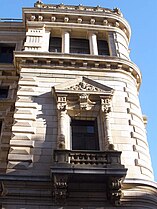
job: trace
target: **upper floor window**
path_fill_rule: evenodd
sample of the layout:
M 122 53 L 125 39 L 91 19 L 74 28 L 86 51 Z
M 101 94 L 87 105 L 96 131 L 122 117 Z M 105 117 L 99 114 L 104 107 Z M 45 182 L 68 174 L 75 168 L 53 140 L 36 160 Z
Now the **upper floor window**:
M 76 120 L 74 118 L 71 122 L 72 136 L 72 149 L 75 150 L 99 150 L 99 142 L 98 137 L 97 124 L 96 120 Z
M 108 56 L 109 56 L 109 48 L 108 43 L 107 41 L 100 38 L 97 38 L 95 34 L 94 39 L 92 35 L 92 38 L 89 37 L 89 38 L 90 39 L 73 37 L 73 33 L 71 36 L 71 34 L 67 32 L 67 33 L 61 35 L 53 36 L 50 37 L 49 47 L 49 51 L 52 52 L 56 52 L 81 54 L 103 55 Z M 86 37 L 85 35 L 84 37 Z
M 8 97 L 8 95 L 9 87 L 5 86 L 7 87 L 2 87 L 1 85 L 0 90 L 0 99 L 4 99 Z
M 52 52 L 61 52 L 62 40 L 62 38 L 58 37 L 52 37 L 50 38 L 49 51 Z
M 13 61 L 13 52 L 15 49 L 15 44 L 5 43 L 0 43 L 0 63 L 12 63 Z
M 0 135 L 2 131 L 2 120 L 0 118 Z
M 74 38 L 70 38 L 70 53 L 74 53 L 85 54 L 90 54 L 89 41 L 90 40 L 84 39 Z
M 103 40 L 97 40 L 98 50 L 98 54 L 101 55 L 109 55 L 109 49 L 107 41 Z

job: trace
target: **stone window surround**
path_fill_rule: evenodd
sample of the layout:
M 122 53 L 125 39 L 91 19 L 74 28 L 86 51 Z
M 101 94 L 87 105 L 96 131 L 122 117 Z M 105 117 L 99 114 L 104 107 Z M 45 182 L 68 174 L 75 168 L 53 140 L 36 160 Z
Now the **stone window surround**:
M 72 90 L 73 92 L 64 91 L 63 89 L 58 91 L 54 86 L 53 89 L 53 94 L 55 95 L 57 104 L 58 118 L 58 134 L 57 141 L 58 149 L 67 149 L 71 150 L 72 148 L 72 136 L 70 124 L 71 120 L 71 118 L 85 120 L 97 120 L 98 128 L 99 147 L 101 151 L 111 149 L 113 149 L 113 145 L 110 127 L 110 119 L 109 121 L 110 116 L 109 116 L 111 109 L 111 103 L 112 95 L 113 91 L 109 92 L 107 96 L 104 92 L 94 92 L 90 91 L 90 93 L 84 89 L 81 93 L 80 91 L 79 93 L 77 89 L 69 89 L 67 90 Z M 68 97 L 71 94 L 79 99 L 73 101 L 69 101 Z M 89 97 L 93 95 L 95 97 L 100 98 L 96 101 L 91 101 Z M 85 82 L 81 82 L 82 85 Z

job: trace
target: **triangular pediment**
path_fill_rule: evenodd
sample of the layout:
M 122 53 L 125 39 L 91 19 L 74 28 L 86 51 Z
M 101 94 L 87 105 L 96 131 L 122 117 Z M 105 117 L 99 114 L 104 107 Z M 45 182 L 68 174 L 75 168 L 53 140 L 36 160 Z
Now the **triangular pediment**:
M 102 94 L 102 95 L 106 94 L 109 95 L 113 95 L 113 89 L 107 86 L 93 80 L 85 77 L 80 77 L 76 79 L 75 79 L 71 81 L 70 79 L 70 81 L 59 84 L 53 87 L 53 92 L 57 93 L 55 94 L 62 93 L 60 94 L 81 93 L 98 94 Z

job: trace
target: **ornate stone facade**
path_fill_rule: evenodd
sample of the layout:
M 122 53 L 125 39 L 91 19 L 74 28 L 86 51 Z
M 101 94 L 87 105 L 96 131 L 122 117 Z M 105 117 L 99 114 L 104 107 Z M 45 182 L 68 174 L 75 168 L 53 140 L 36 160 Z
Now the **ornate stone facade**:
M 146 208 L 151 209 L 157 209 L 157 185 L 154 180 L 145 128 L 146 121 L 142 114 L 138 96 L 141 80 L 141 73 L 138 67 L 129 59 L 129 44 L 131 31 L 129 25 L 118 8 L 113 10 L 100 7 L 72 6 L 62 4 L 56 5 L 47 5 L 38 0 L 32 8 L 23 8 L 23 21 L 0 22 L 0 123 L 1 127 L 0 154 L 0 200 L 1 208 L 10 209 L 61 209 L 113 209 L 117 208 L 140 209 Z

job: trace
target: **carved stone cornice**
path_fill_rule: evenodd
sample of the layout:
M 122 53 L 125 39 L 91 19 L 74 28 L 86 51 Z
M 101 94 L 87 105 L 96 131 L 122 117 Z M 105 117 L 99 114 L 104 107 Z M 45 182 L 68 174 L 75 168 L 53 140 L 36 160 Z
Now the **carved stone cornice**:
M 40 1 L 38 1 L 34 4 L 34 8 L 31 8 L 31 12 L 30 13 L 30 9 L 26 8 L 23 10 L 23 15 L 27 21 L 25 22 L 32 21 L 37 21 L 37 22 L 41 20 L 38 16 L 43 16 L 42 21 L 47 24 L 49 22 L 51 22 L 50 14 L 54 16 L 58 23 L 64 22 L 64 21 L 61 21 L 66 17 L 70 20 L 73 19 L 72 24 L 76 20 L 75 24 L 79 24 L 78 18 L 80 18 L 81 15 L 82 22 L 81 20 L 81 24 L 88 24 L 83 20 L 88 18 L 90 13 L 90 17 L 88 22 L 93 26 L 94 23 L 96 18 L 98 20 L 96 25 L 100 24 L 99 25 L 99 27 L 104 26 L 104 19 L 108 19 L 108 23 L 106 26 L 108 25 L 110 27 L 115 27 L 115 22 L 120 22 L 119 26 L 118 27 L 121 31 L 121 32 L 126 34 L 126 35 L 129 41 L 130 40 L 131 30 L 129 25 L 127 21 L 124 19 L 120 9 L 116 8 L 112 10 L 113 9 L 104 8 L 99 6 L 93 7 L 81 5 L 75 6 L 77 5 L 71 5 L 57 4 L 59 5 L 51 4 L 45 4 Z M 37 17 L 32 19 L 31 16 Z M 73 13 L 75 13 L 75 18 L 76 17 L 75 19 Z M 68 22 L 68 23 L 72 23 L 69 20 Z M 66 20 L 65 23 L 66 25 L 67 21 Z M 40 9 L 40 13 L 39 15 L 39 11 Z M 62 20 L 60 19 L 63 18 Z
M 66 70 L 73 69 L 79 69 L 80 73 L 82 71 L 90 71 L 91 73 L 91 63 L 93 63 L 92 66 L 92 71 L 100 72 L 111 71 L 120 71 L 120 72 L 129 74 L 135 78 L 137 82 L 137 86 L 139 89 L 141 82 L 142 77 L 141 74 L 140 69 L 132 62 L 131 61 L 116 57 L 108 56 L 97 56 L 91 55 L 69 54 L 64 54 L 64 58 L 62 53 L 58 53 L 48 52 L 50 53 L 42 52 L 38 52 L 38 53 L 31 51 L 33 52 L 24 51 L 20 52 L 16 51 L 15 54 L 15 64 L 19 72 L 22 67 L 33 67 L 34 69 L 39 67 L 40 64 L 40 68 L 57 69 L 57 68 Z M 86 66 L 82 65 L 84 64 L 83 58 L 86 59 Z M 41 63 L 41 59 L 42 61 L 42 66 Z M 67 66 L 67 62 L 68 60 L 68 64 Z
M 64 10 L 77 11 L 81 10 L 79 11 L 94 12 L 101 12 L 110 13 L 114 14 L 114 13 L 119 15 L 122 16 L 122 14 L 120 10 L 121 9 L 116 8 L 112 10 L 107 8 L 105 8 L 98 6 L 95 7 L 85 6 L 81 4 L 77 5 L 79 6 L 73 5 L 64 5 L 63 3 L 56 5 L 58 4 L 45 4 L 41 1 L 37 1 L 34 5 L 35 8 L 54 9 L 53 10 L 59 9 L 57 10 Z

